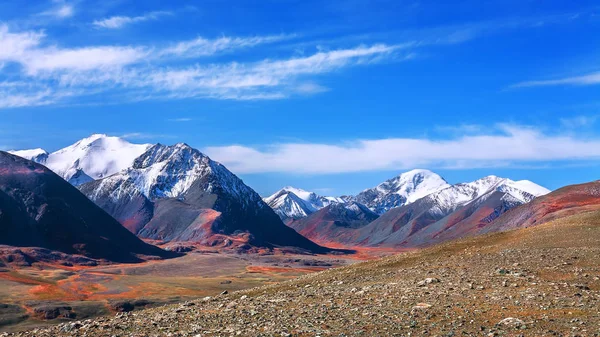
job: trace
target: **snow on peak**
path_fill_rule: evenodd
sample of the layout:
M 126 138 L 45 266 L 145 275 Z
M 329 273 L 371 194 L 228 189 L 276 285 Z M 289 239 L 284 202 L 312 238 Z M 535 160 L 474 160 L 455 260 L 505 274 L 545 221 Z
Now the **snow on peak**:
M 212 173 L 211 166 L 211 160 L 199 151 L 192 148 L 184 144 L 178 144 L 171 146 L 167 146 L 160 144 L 153 146 L 137 158 L 134 161 L 130 168 L 120 173 L 120 175 L 133 180 L 140 192 L 151 199 L 170 197 L 178 197 L 187 191 L 198 178 Z
M 25 150 L 7 151 L 10 153 L 17 156 L 30 160 L 40 163 L 41 163 L 45 162 L 46 158 L 49 154 L 44 150 L 40 148 L 36 148 L 38 149 Z
M 392 183 L 389 192 L 406 197 L 407 203 L 411 203 L 434 192 L 449 186 L 445 179 L 432 171 L 421 169 L 416 169 L 402 174 L 396 178 L 390 180 L 382 185 L 391 185 L 388 183 Z
M 423 169 L 416 169 L 401 174 L 398 176 L 388 180 L 373 188 L 365 190 L 355 197 L 351 197 L 348 199 L 353 200 L 365 205 L 370 209 L 378 214 L 382 214 L 393 208 L 402 206 L 411 203 L 428 195 L 451 186 L 441 176 L 431 171 Z
M 282 189 L 279 191 L 290 192 L 294 194 L 303 200 L 308 201 L 313 200 L 316 195 L 316 194 L 312 192 L 308 192 L 308 191 L 290 186 L 287 186 Z
M 262 199 L 240 179 L 220 164 L 214 161 L 199 151 L 186 144 L 182 143 L 170 146 L 159 144 L 154 145 L 134 160 L 132 165 L 128 168 L 101 181 L 96 190 L 90 194 L 93 196 L 103 194 L 103 189 L 110 190 L 109 194 L 117 199 L 125 195 L 142 194 L 151 200 L 166 198 L 184 198 L 192 188 L 211 193 L 225 193 L 236 198 L 243 204 L 248 205 L 253 204 L 263 208 Z
M 11 153 L 18 155 L 37 162 L 44 165 L 74 185 L 78 185 L 93 180 L 102 178 L 111 175 L 131 166 L 133 160 L 147 150 L 152 145 L 146 144 L 132 144 L 118 137 L 113 137 L 102 134 L 95 134 L 80 140 L 69 146 L 49 154 L 45 151 L 41 149 L 18 151 L 12 151 Z
M 307 216 L 323 208 L 335 203 L 343 203 L 343 199 L 332 197 L 326 197 L 320 196 L 313 192 L 308 191 L 290 186 L 286 186 L 272 195 L 263 199 L 283 220 L 290 219 L 299 219 Z
M 536 196 L 537 197 L 545 195 L 551 192 L 551 190 L 527 180 L 521 180 L 519 181 L 514 181 L 513 180 L 512 185 L 519 189 Z
M 509 179 L 491 175 L 474 181 L 469 183 L 459 183 L 432 194 L 427 197 L 435 201 L 435 208 L 442 213 L 454 210 L 469 203 L 474 200 L 487 197 L 498 191 L 506 194 L 506 198 L 516 201 L 520 204 L 529 202 L 536 197 L 549 193 L 549 190 L 529 181 L 522 181 L 516 182 Z

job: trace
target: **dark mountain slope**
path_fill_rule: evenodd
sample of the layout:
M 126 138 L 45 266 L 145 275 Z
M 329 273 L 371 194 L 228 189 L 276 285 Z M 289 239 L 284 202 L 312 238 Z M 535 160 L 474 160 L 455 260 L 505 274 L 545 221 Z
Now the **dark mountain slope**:
M 104 259 L 116 262 L 136 262 L 141 261 L 137 254 L 165 257 L 170 257 L 175 255 L 145 243 L 133 235 L 114 219 L 88 199 L 74 187 L 45 167 L 31 161 L 0 151 L 0 244 L 23 247 L 40 247 L 71 254 L 79 254 L 98 259 Z

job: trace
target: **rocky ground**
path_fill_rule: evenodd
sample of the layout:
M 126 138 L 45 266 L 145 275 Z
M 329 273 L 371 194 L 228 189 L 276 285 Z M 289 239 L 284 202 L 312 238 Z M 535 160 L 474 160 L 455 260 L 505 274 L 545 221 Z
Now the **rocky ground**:
M 0 336 L 223 336 L 600 336 L 600 213 L 594 212 L 575 216 L 531 228 L 450 243 L 417 252 L 407 253 L 374 261 L 329 270 L 273 285 L 200 299 L 172 306 L 168 306 L 92 320 L 65 323 L 48 329 L 41 329 Z

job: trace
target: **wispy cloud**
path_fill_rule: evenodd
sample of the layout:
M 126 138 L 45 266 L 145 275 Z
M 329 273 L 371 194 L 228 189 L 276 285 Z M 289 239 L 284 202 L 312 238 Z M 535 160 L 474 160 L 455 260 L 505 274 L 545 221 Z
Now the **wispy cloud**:
M 305 36 L 293 34 L 280 34 L 249 36 L 223 36 L 215 38 L 197 37 L 193 39 L 155 45 L 80 45 L 76 47 L 63 47 L 43 31 L 13 31 L 0 22 L 0 66 L 8 67 L 19 76 L 0 78 L 5 81 L 26 82 L 30 84 L 17 91 L 0 86 L 0 108 L 34 105 L 61 104 L 95 104 L 86 100 L 101 93 L 104 101 L 116 102 L 161 99 L 188 99 L 192 98 L 238 100 L 274 100 L 303 95 L 312 95 L 334 90 L 316 82 L 320 77 L 346 68 L 412 60 L 424 47 L 454 45 L 500 29 L 499 27 L 529 26 L 529 20 L 504 23 L 489 23 L 464 27 L 449 35 L 454 30 L 446 28 L 439 32 L 429 31 L 430 36 L 416 36 L 403 42 L 377 43 L 376 39 L 364 37 L 353 42 L 343 41 L 329 44 L 313 41 Z M 126 25 L 161 18 L 171 12 L 156 11 L 136 16 L 116 16 L 94 21 L 97 28 L 116 29 Z M 59 16 L 73 15 L 73 5 L 62 0 L 55 0 L 53 10 Z M 247 57 L 236 58 L 235 52 L 242 52 L 262 45 L 260 52 Z M 292 52 L 291 40 L 303 40 L 302 55 Z M 548 22 L 562 22 L 563 16 L 544 20 Z M 228 54 L 226 62 L 213 56 Z M 595 77 L 584 77 L 588 82 L 596 81 Z
M 120 135 L 119 137 L 127 139 L 147 140 L 147 139 L 168 138 L 174 138 L 174 136 L 165 134 L 160 134 L 141 132 L 131 132 L 133 133 L 128 133 Z
M 582 127 L 586 127 L 594 125 L 597 121 L 599 117 L 600 116 L 594 115 L 596 116 L 585 116 L 581 115 L 583 116 L 578 116 L 567 118 L 561 118 L 560 121 L 561 125 L 566 128 L 571 129 L 577 129 Z
M 53 97 L 53 92 L 48 89 L 29 94 L 23 94 L 16 91 L 11 90 L 9 91 L 0 89 L 0 108 L 13 108 L 35 106 L 42 106 L 51 104 L 55 103 L 55 99 Z
M 160 19 L 161 17 L 173 15 L 173 13 L 168 11 L 154 11 L 138 16 L 114 16 L 107 18 L 99 20 L 95 20 L 92 24 L 98 28 L 109 29 L 118 29 L 131 24 Z
M 580 76 L 561 78 L 557 79 L 541 80 L 527 81 L 515 84 L 510 87 L 515 88 L 539 87 L 544 86 L 581 86 L 596 85 L 600 84 L 600 72 L 592 73 Z
M 75 15 L 75 9 L 74 5 L 67 2 L 63 0 L 53 0 L 54 7 L 39 14 L 42 16 L 47 16 L 52 17 L 56 19 L 63 19 L 71 17 Z
M 183 118 L 175 118 L 169 119 L 166 121 L 173 122 L 189 122 L 193 120 L 194 119 L 185 117 Z
M 224 65 L 197 66 L 176 70 L 165 69 L 157 71 L 142 80 L 139 85 L 153 87 L 156 91 L 169 95 L 178 95 L 182 97 L 209 97 L 227 99 L 274 99 L 288 96 L 290 88 L 294 86 L 295 82 L 299 77 L 308 75 L 321 74 L 345 67 L 371 63 L 383 55 L 389 56 L 401 47 L 380 44 L 372 46 L 360 46 L 355 48 L 316 53 L 310 56 L 276 61 L 267 60 L 259 62 L 246 64 L 232 63 Z
M 252 47 L 264 44 L 268 44 L 282 41 L 294 38 L 297 35 L 288 35 L 282 34 L 280 35 L 245 37 L 222 37 L 215 39 L 208 39 L 201 37 L 192 40 L 179 42 L 173 46 L 166 48 L 158 53 L 162 56 L 176 56 L 190 58 L 212 55 L 220 52 Z
M 12 92 L 0 89 L 0 97 L 5 100 L 0 106 L 9 107 L 28 106 L 22 96 L 31 98 L 32 105 L 49 104 L 60 100 L 53 96 L 59 92 L 79 93 L 83 96 L 105 92 L 117 95 L 128 95 L 130 100 L 198 98 L 236 100 L 268 100 L 281 99 L 298 94 L 315 94 L 329 90 L 313 82 L 307 77 L 331 72 L 348 67 L 374 64 L 388 59 L 402 60 L 402 53 L 408 45 L 388 45 L 384 44 L 364 45 L 348 48 L 319 51 L 307 56 L 241 63 L 237 62 L 203 64 L 199 62 L 170 65 L 174 61 L 189 57 L 193 58 L 290 39 L 290 35 L 237 38 L 222 37 L 214 40 L 198 39 L 178 43 L 163 48 L 143 46 L 95 46 L 76 48 L 60 48 L 54 45 L 45 46 L 45 35 L 41 32 L 11 33 L 6 26 L 0 25 L 0 44 L 5 45 L 0 54 L 0 62 L 12 62 L 20 65 L 23 71 L 20 81 L 37 84 L 21 92 L 8 103 Z
M 440 140 L 424 138 L 400 138 L 356 140 L 341 144 L 305 143 L 293 143 L 273 144 L 262 147 L 250 147 L 238 145 L 215 147 L 209 147 L 204 150 L 208 155 L 224 164 L 236 173 L 255 173 L 276 172 L 302 174 L 324 174 L 386 170 L 399 170 L 425 166 L 435 168 L 455 168 L 509 167 L 519 165 L 539 164 L 558 161 L 570 162 L 577 161 L 600 160 L 600 139 L 581 139 L 563 135 L 547 134 L 530 127 L 510 125 L 498 125 L 486 134 L 457 137 L 446 140 Z

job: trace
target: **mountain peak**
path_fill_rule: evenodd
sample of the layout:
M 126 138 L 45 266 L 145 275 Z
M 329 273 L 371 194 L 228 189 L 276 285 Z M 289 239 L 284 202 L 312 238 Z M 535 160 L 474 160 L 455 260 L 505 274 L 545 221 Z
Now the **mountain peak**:
M 412 169 L 414 170 L 407 171 L 403 173 L 400 174 L 400 176 L 407 176 L 426 175 L 437 175 L 437 174 L 430 170 L 426 169 Z
M 286 186 L 279 191 L 281 191 L 294 194 L 301 199 L 308 201 L 312 198 L 316 197 L 316 195 L 314 192 L 310 192 L 300 188 L 296 188 L 291 186 Z
M 121 138 L 117 137 L 108 136 L 104 134 L 94 134 L 86 138 L 80 140 L 69 146 L 49 154 L 45 151 L 40 149 L 21 151 L 12 151 L 13 154 L 35 161 L 44 165 L 68 181 L 75 185 L 81 184 L 90 180 L 99 179 L 111 175 L 128 167 L 132 164 L 133 160 L 149 148 L 150 144 L 132 144 Z
M 114 139 L 122 139 L 118 137 L 110 137 L 106 134 L 93 134 L 89 136 L 78 141 L 74 144 L 71 146 L 85 146 L 93 143 L 101 139 L 111 138 Z
M 415 169 L 403 173 L 378 185 L 374 188 L 365 190 L 352 199 L 360 203 L 365 205 L 378 214 L 382 214 L 392 208 L 402 206 L 411 203 L 432 193 L 451 186 L 446 180 L 439 175 L 429 170 L 423 169 Z
M 344 201 L 340 198 L 320 196 L 313 192 L 308 191 L 290 186 L 286 186 L 272 195 L 263 199 L 264 202 L 269 205 L 282 220 L 286 221 L 290 219 L 297 219 L 305 217 L 323 208 L 336 203 L 343 203 Z

